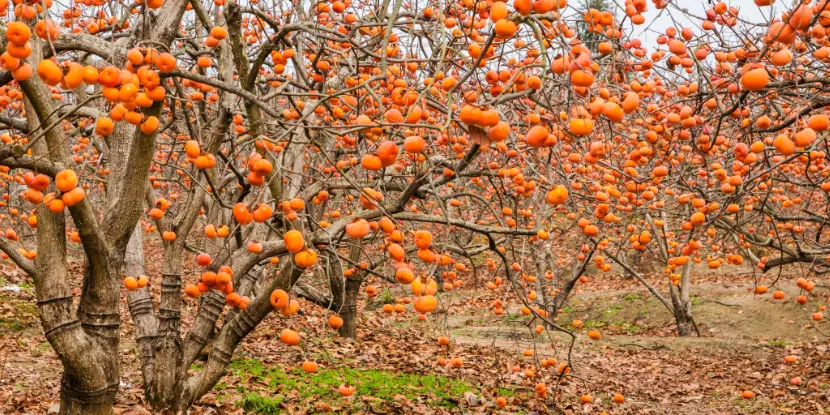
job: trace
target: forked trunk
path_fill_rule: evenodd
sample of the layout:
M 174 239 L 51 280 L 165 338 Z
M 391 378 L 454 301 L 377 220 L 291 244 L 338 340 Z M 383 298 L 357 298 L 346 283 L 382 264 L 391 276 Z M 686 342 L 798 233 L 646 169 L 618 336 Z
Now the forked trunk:
M 691 263 L 689 262 L 682 267 L 680 284 L 670 286 L 670 291 L 673 308 L 673 312 L 677 326 L 677 330 L 678 336 L 683 337 L 690 336 L 693 332 L 700 336 L 699 332 L 692 316 L 692 304 L 690 296 L 690 283 Z

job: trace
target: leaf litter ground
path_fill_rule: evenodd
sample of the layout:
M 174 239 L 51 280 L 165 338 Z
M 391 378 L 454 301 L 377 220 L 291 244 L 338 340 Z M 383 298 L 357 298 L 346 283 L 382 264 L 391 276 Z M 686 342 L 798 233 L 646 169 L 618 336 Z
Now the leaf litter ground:
M 824 322 L 810 324 L 806 309 L 793 301 L 798 292 L 792 277 L 778 280 L 788 298 L 781 301 L 751 294 L 752 275 L 702 274 L 697 280 L 694 312 L 703 337 L 675 338 L 671 316 L 633 281 L 618 277 L 596 277 L 576 291 L 558 321 L 567 328 L 573 320 L 582 320 L 587 328 L 577 330 L 573 349 L 569 349 L 569 337 L 547 331 L 537 336 L 528 329 L 536 326 L 512 307 L 505 316 L 493 316 L 489 304 L 506 293 L 467 289 L 443 295 L 449 314 L 434 313 L 427 322 L 416 321 L 413 314 L 389 315 L 381 313 L 377 297 L 362 310 L 357 341 L 342 340 L 325 328 L 325 311 L 303 303 L 304 313 L 289 320 L 271 315 L 239 348 L 226 377 L 192 409 L 193 414 L 281 414 L 339 413 L 386 414 L 476 414 L 480 413 L 569 414 L 821 414 L 830 412 L 828 340 Z M 30 279 L 5 265 L 0 272 L 0 414 L 39 414 L 53 412 L 59 399 L 60 363 L 41 332 Z M 115 413 L 124 415 L 151 413 L 143 406 L 139 365 L 132 337 L 133 328 L 123 303 L 122 354 L 122 382 Z M 288 324 L 304 335 L 302 347 L 285 346 L 277 335 Z M 573 373 L 562 378 L 555 367 L 541 368 L 537 363 L 549 358 L 572 364 Z M 819 283 L 808 304 L 821 302 L 828 298 L 826 287 Z M 343 383 L 355 385 L 356 394 L 344 400 L 335 389 Z M 299 368 L 306 358 L 320 363 L 316 374 L 305 373 Z M 544 381 L 550 393 L 546 399 L 537 398 L 533 386 Z M 441 358 L 462 360 L 461 368 L 438 365 Z M 186 303 L 184 327 L 192 321 L 194 303 Z M 588 327 L 603 332 L 599 342 L 587 339 Z M 454 341 L 448 346 L 438 345 L 436 338 L 446 334 Z M 494 402 L 498 396 L 508 399 L 507 409 L 496 408 Z M 742 400 L 740 391 L 755 391 L 756 399 Z M 799 356 L 796 364 L 785 364 L 785 355 Z M 612 403 L 613 394 L 625 395 L 625 403 Z M 581 395 L 591 395 L 593 403 L 580 403 Z M 801 386 L 790 385 L 794 377 L 801 377 Z M 532 358 L 521 355 L 526 348 L 534 351 Z M 661 284 L 660 276 L 653 276 L 653 284 Z M 201 370 L 198 362 L 190 370 Z

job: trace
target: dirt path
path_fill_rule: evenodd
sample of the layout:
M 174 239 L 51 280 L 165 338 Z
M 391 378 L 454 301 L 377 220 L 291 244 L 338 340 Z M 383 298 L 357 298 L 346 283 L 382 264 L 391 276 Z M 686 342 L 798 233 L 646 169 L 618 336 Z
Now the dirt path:
M 535 350 L 539 360 L 549 357 L 572 362 L 575 374 L 583 383 L 571 389 L 607 395 L 620 392 L 626 396 L 626 402 L 612 413 L 699 414 L 822 413 L 829 407 L 827 375 L 808 378 L 827 363 L 827 339 L 819 330 L 826 332 L 830 329 L 825 323 L 809 324 L 810 309 L 793 301 L 800 292 L 792 281 L 779 284 L 788 296 L 783 300 L 773 300 L 770 295 L 756 296 L 745 288 L 751 284 L 704 282 L 696 286 L 693 312 L 703 337 L 679 338 L 675 336 L 673 319 L 666 309 L 644 289 L 637 286 L 614 290 L 581 290 L 559 317 L 558 323 L 570 329 L 572 320 L 581 320 L 586 328 L 579 330 L 569 357 L 569 337 L 562 334 L 533 335 L 527 326 L 527 317 L 522 317 L 517 306 L 507 309 L 514 316 L 498 317 L 483 309 L 471 314 L 450 317 L 447 324 L 457 342 L 487 346 L 493 345 L 518 354 L 528 348 Z M 818 289 L 810 297 L 811 302 L 826 302 L 827 294 Z M 599 330 L 603 337 L 598 341 L 588 340 L 587 329 Z M 755 391 L 757 398 L 749 401 L 740 399 L 739 394 L 745 390 Z M 790 385 L 790 380 L 798 375 L 804 379 L 800 389 Z M 783 358 L 787 355 L 799 356 L 799 363 L 787 365 Z

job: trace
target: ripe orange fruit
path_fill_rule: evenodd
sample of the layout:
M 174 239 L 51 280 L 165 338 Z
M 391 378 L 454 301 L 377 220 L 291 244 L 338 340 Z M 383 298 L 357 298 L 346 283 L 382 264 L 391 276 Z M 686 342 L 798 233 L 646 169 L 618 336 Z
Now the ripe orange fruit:
M 129 291 L 133 291 L 137 289 L 138 287 L 138 283 L 135 277 L 126 277 L 124 281 L 124 285 L 127 290 Z
M 66 169 L 59 172 L 55 177 L 55 184 L 58 189 L 62 192 L 67 192 L 75 188 L 78 183 L 78 179 L 76 173 L 70 169 Z
M 381 159 L 378 155 L 374 154 L 367 154 L 362 157 L 361 162 L 361 167 L 367 170 L 373 171 L 377 171 L 383 169 L 383 164 Z
M 338 388 L 338 392 L 341 396 L 345 397 L 349 397 L 353 395 L 355 390 L 354 386 L 349 386 L 345 384 L 341 384 Z
M 544 145 L 548 137 L 549 133 L 547 128 L 540 125 L 538 125 L 531 128 L 528 132 L 525 139 L 529 146 L 534 147 L 540 147 Z
M 222 40 L 226 38 L 228 34 L 227 30 L 223 27 L 219 26 L 215 26 L 217 27 L 213 27 L 210 31 L 210 36 L 218 40 Z
M 307 373 L 314 373 L 316 372 L 318 368 L 318 364 L 316 362 L 305 360 L 302 364 L 302 370 Z
M 270 295 L 270 302 L 273 307 L 279 309 L 287 308 L 289 305 L 289 296 L 287 292 L 281 289 L 275 289 Z
M 496 36 L 502 39 L 508 39 L 514 36 L 518 30 L 518 26 L 513 21 L 506 19 L 501 19 L 496 22 L 495 27 L 495 32 Z
M 426 146 L 426 142 L 422 137 L 418 136 L 408 136 L 404 141 L 404 150 L 408 153 L 415 154 L 423 152 Z
M 420 249 L 426 249 L 430 248 L 433 239 L 431 233 L 425 230 L 418 230 L 415 234 L 415 245 Z
M 55 62 L 49 59 L 45 59 L 38 64 L 36 71 L 39 77 L 49 86 L 56 86 L 63 80 L 63 73 L 62 71 Z
M 287 250 L 292 253 L 298 253 L 303 250 L 305 245 L 303 237 L 301 232 L 296 230 L 290 230 L 284 234 L 283 238 L 284 244 Z
M 594 80 L 594 75 L 588 71 L 578 69 L 571 74 L 571 81 L 574 86 L 581 87 L 589 87 L 593 84 Z
M 577 136 L 587 136 L 593 132 L 593 121 L 589 119 L 575 118 L 570 121 L 569 126 L 569 132 Z
M 13 21 L 6 24 L 6 37 L 10 43 L 19 46 L 26 44 L 31 36 L 31 31 L 25 23 L 16 21 Z
M 743 88 L 750 91 L 759 91 L 765 87 L 766 87 L 769 82 L 769 75 L 766 69 L 762 68 L 757 68 L 748 71 L 741 76 L 740 83 Z
M 281 331 L 279 338 L 282 342 L 290 345 L 295 345 L 299 344 L 300 340 L 300 336 L 297 332 L 287 328 L 286 328 Z
M 433 311 L 437 308 L 438 304 L 437 299 L 432 295 L 426 295 L 420 297 L 415 301 L 414 306 L 415 310 L 421 313 L 429 313 Z
M 415 278 L 414 273 L 409 268 L 405 267 L 400 267 L 396 272 L 395 277 L 398 282 L 405 285 L 409 284 L 413 282 Z
M 328 319 L 328 326 L 334 329 L 338 329 L 343 326 L 344 322 L 342 318 L 336 315 L 332 314 Z
M 508 17 L 509 12 L 506 3 L 502 2 L 494 2 L 490 8 L 490 20 L 495 23 L 499 21 Z
M 552 190 L 547 193 L 546 198 L 547 203 L 555 206 L 563 203 L 567 201 L 568 197 L 568 192 L 567 188 L 563 185 L 556 185 Z
M 503 121 L 499 121 L 497 124 L 489 128 L 488 135 L 489 139 L 495 142 L 501 142 L 505 140 L 509 136 L 510 132 L 510 126 L 507 122 Z
M 317 253 L 313 250 L 306 249 L 295 254 L 294 259 L 297 266 L 301 268 L 306 268 L 310 267 L 316 263 L 318 257 Z

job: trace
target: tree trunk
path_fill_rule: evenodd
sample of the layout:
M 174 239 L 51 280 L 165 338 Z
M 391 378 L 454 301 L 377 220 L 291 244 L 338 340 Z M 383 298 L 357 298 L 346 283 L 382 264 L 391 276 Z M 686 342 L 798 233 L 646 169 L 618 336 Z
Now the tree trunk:
M 671 297 L 674 310 L 673 311 L 677 327 L 677 333 L 679 337 L 684 337 L 692 335 L 697 329 L 692 316 L 692 306 L 690 298 L 682 296 L 682 291 L 673 287 L 671 289 Z
M 118 387 L 118 382 L 112 387 L 107 387 L 99 391 L 91 392 L 81 392 L 73 389 L 73 384 L 77 381 L 65 373 L 61 385 L 60 415 L 111 415 Z
M 341 337 L 352 339 L 356 338 L 356 330 L 358 313 L 357 312 L 357 307 L 359 296 L 361 286 L 363 282 L 363 277 L 362 273 L 358 272 L 345 280 L 345 291 L 342 306 L 339 313 L 343 321 L 343 325 L 339 328 L 339 333 Z
M 581 274 L 574 276 L 569 280 L 566 283 L 555 295 L 551 304 L 547 307 L 548 317 L 552 322 L 557 317 L 560 310 L 566 303 L 573 289 Z
M 279 287 L 287 281 L 292 283 L 297 281 L 303 273 L 303 269 L 296 267 L 291 260 L 283 262 L 280 273 L 269 285 L 265 291 L 252 299 L 249 307 L 227 318 L 225 323 L 219 331 L 211 348 L 210 355 L 202 371 L 182 382 L 174 403 L 171 407 L 183 412 L 204 395 L 209 392 L 225 373 L 230 363 L 237 346 L 266 316 L 274 310 L 270 302 L 270 292 Z M 291 289 L 290 285 L 284 287 L 287 291 Z
M 687 262 L 682 269 L 680 282 L 677 286 L 673 285 L 670 286 L 670 291 L 673 308 L 673 313 L 676 321 L 678 336 L 683 337 L 690 336 L 693 331 L 700 337 L 700 334 L 694 321 L 692 315 L 692 304 L 690 296 L 690 285 L 691 262 Z
M 686 314 L 681 310 L 677 310 L 675 313 L 675 318 L 677 326 L 677 333 L 679 337 L 687 337 L 693 334 L 694 327 L 694 323 L 690 314 Z
M 593 254 L 594 250 L 591 250 L 582 261 L 574 263 L 570 273 L 570 277 L 566 280 L 564 285 L 559 290 L 553 298 L 552 303 L 547 308 L 548 318 L 551 322 L 557 317 L 559 312 L 565 305 L 570 295 L 576 284 L 586 271 L 588 263 Z M 556 275 L 556 281 L 558 282 L 560 276 Z
M 342 305 L 339 314 L 343 320 L 343 324 L 339 330 L 340 336 L 351 339 L 355 339 L 356 335 L 357 317 L 358 317 L 357 308 L 360 289 L 364 279 L 364 274 L 360 269 L 351 276 L 347 278 L 346 277 Z M 362 245 L 359 241 L 358 244 L 352 246 L 350 250 L 349 259 L 352 263 L 357 263 L 362 249 Z
M 154 409 L 158 410 L 175 408 L 182 389 L 185 372 L 182 368 L 183 356 L 183 347 L 180 335 L 181 291 L 182 245 L 178 243 L 170 243 L 165 248 L 160 300 L 158 317 L 159 321 L 157 338 L 155 344 L 156 349 L 154 381 L 148 385 L 147 396 L 148 401 Z
M 157 339 L 158 323 L 154 308 L 154 302 L 150 294 L 148 285 L 147 287 L 127 292 L 128 302 L 130 313 L 136 328 L 136 337 L 146 398 L 150 401 L 151 390 L 149 386 L 155 382 L 155 340 Z M 127 245 L 125 256 L 125 276 L 131 276 L 145 275 L 143 247 L 143 237 L 141 224 L 137 223 L 134 231 Z
M 80 308 L 74 310 L 72 289 L 66 264 L 66 217 L 63 212 L 54 214 L 42 205 L 37 208 L 38 225 L 37 246 L 40 253 L 34 261 L 35 273 L 31 276 L 34 280 L 39 313 L 45 337 L 60 358 L 63 369 L 60 391 L 60 415 L 100 414 L 111 414 L 119 384 L 119 321 L 117 296 L 119 289 L 115 280 L 107 281 L 118 265 L 105 257 L 91 258 L 84 272 L 84 294 L 88 290 L 94 293 L 96 298 L 103 299 L 82 310 L 86 297 L 82 295 Z M 42 125 L 35 111 L 27 111 L 27 121 L 31 127 Z M 27 95 L 45 92 L 45 85 L 27 85 Z M 48 154 L 47 143 L 39 141 L 34 146 L 35 154 Z M 90 251 L 98 252 L 95 238 L 96 234 L 83 241 L 90 244 Z M 33 104 L 26 98 L 25 103 L 26 108 L 34 108 Z M 81 209 L 85 204 L 79 204 L 73 209 Z M 91 284 L 90 279 L 96 279 L 96 284 Z M 79 227 L 80 232 L 86 231 Z

